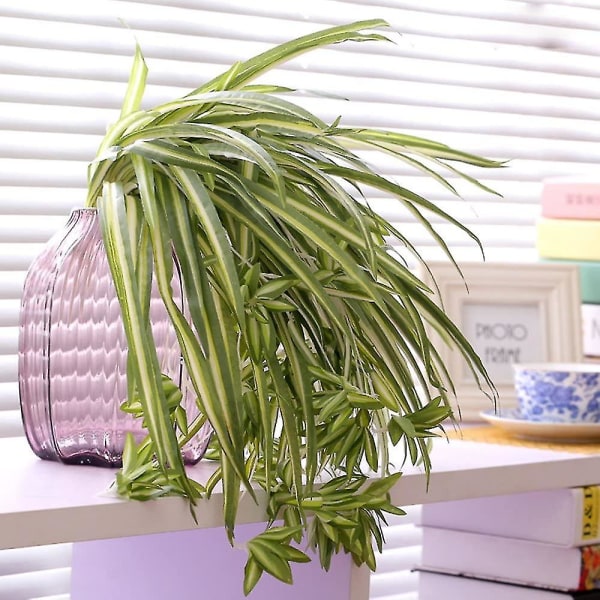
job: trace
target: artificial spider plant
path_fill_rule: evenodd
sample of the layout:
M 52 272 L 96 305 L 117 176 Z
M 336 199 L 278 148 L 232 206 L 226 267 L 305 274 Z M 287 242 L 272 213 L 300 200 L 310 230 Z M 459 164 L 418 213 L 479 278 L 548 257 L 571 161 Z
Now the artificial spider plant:
M 392 131 L 344 127 L 339 119 L 330 124 L 285 98 L 293 91 L 252 81 L 270 69 L 305 52 L 341 42 L 387 42 L 385 21 L 373 20 L 330 28 L 278 46 L 233 67 L 182 97 L 147 110 L 141 109 L 147 67 L 138 48 L 120 118 L 108 131 L 89 170 L 88 206 L 99 208 L 105 246 L 121 306 L 129 347 L 129 398 L 124 408 L 143 418 L 149 437 L 137 447 L 130 438 L 117 479 L 119 493 L 137 500 L 178 493 L 194 505 L 222 481 L 226 531 L 232 543 L 240 493 L 267 494 L 266 531 L 249 542 L 244 588 L 248 594 L 265 571 L 285 582 L 292 582 L 290 563 L 310 560 L 300 544 L 315 549 L 325 569 L 336 551 L 350 552 L 355 562 L 375 568 L 374 547 L 382 548 L 385 513 L 402 514 L 390 501 L 389 491 L 401 473 L 390 461 L 389 448 L 397 445 L 413 463 L 421 460 L 428 473 L 431 467 L 428 442 L 451 414 L 452 382 L 426 332 L 430 326 L 461 354 L 482 387 L 494 390 L 481 362 L 461 332 L 435 303 L 431 292 L 389 248 L 394 238 L 423 263 L 411 240 L 370 208 L 361 191 L 370 187 L 405 207 L 453 261 L 449 248 L 431 224 L 431 217 L 449 222 L 478 241 L 468 229 L 425 198 L 378 173 L 361 159 L 360 150 L 376 150 L 426 174 L 456 194 L 447 175 L 484 187 L 456 165 L 496 168 L 501 164 L 432 141 Z M 182 394 L 160 371 L 148 316 L 150 282 L 154 277 L 179 341 L 182 356 L 201 414 L 190 422 L 178 402 Z M 179 449 L 207 418 L 214 431 L 210 456 L 219 462 L 214 476 L 202 485 L 187 476 Z M 173 254 L 181 271 L 186 301 L 185 314 L 172 299 Z

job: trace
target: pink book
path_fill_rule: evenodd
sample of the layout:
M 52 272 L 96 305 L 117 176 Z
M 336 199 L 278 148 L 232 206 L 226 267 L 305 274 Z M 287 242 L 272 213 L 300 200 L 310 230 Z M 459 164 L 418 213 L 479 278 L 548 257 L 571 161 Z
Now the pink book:
M 541 200 L 542 216 L 547 218 L 562 219 L 600 219 L 600 180 L 563 178 L 552 178 L 544 181 L 543 186 Z

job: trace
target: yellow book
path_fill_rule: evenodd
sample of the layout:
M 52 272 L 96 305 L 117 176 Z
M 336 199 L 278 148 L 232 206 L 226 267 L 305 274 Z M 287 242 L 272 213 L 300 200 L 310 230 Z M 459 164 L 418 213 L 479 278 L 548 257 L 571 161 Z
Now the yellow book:
M 544 258 L 578 260 L 596 261 L 600 260 L 600 220 L 574 220 L 541 218 L 537 224 L 537 250 L 540 257 Z

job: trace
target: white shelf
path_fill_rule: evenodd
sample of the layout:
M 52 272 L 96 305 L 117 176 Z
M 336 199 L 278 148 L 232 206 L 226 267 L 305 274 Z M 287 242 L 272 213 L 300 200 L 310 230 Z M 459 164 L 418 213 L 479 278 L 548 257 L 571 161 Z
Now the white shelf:
M 145 503 L 121 500 L 110 489 L 116 471 L 97 467 L 66 465 L 40 460 L 32 453 L 24 439 L 0 439 L 0 479 L 2 486 L 0 497 L 0 548 L 25 547 L 53 543 L 111 538 L 192 529 L 196 527 L 185 501 L 177 498 L 165 498 Z M 401 506 L 454 499 L 600 483 L 600 455 L 582 455 L 527 448 L 458 441 L 436 440 L 432 456 L 433 470 L 428 490 L 425 475 L 418 469 L 407 466 L 392 494 L 394 502 Z M 209 500 L 201 502 L 197 508 L 198 527 L 205 528 L 222 526 L 222 496 L 217 490 Z M 246 494 L 240 504 L 239 523 L 261 522 L 265 519 L 263 506 L 256 506 Z M 206 481 L 212 471 L 210 462 L 202 461 L 190 470 L 191 475 L 200 482 Z

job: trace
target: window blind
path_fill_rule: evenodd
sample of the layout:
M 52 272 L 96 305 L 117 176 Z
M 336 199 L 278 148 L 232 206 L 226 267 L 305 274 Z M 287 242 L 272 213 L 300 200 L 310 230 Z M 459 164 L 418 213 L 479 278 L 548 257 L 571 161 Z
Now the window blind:
M 596 1 L 492 0 L 479 4 L 470 0 L 307 0 L 300 2 L 226 0 L 145 0 L 81 2 L 76 0 L 0 0 L 0 436 L 22 435 L 18 405 L 16 348 L 19 303 L 25 270 L 46 241 L 65 221 L 69 211 L 84 202 L 86 168 L 107 126 L 117 117 L 136 39 L 141 45 L 150 69 L 146 106 L 183 94 L 230 64 L 279 42 L 329 25 L 377 17 L 386 18 L 399 33 L 392 44 L 347 44 L 299 58 L 264 79 L 304 91 L 296 100 L 331 122 L 340 114 L 344 125 L 382 127 L 433 138 L 469 152 L 511 160 L 506 168 L 487 172 L 468 170 L 502 195 L 494 196 L 472 187 L 458 185 L 464 199 L 455 198 L 437 184 L 372 152 L 364 155 L 379 170 L 429 198 L 479 234 L 488 260 L 535 261 L 534 230 L 543 178 L 555 175 L 595 175 L 600 157 L 600 63 L 597 42 L 600 14 Z M 418 559 L 419 533 L 414 524 L 418 508 L 389 527 L 387 548 L 371 586 L 372 597 L 381 600 L 414 599 L 416 576 L 407 570 Z M 12 577 L 32 584 L 30 598 L 61 598 L 68 593 L 68 581 L 58 573 L 68 566 L 68 552 L 54 548 L 61 558 L 53 567 L 44 567 L 44 551 L 37 549 L 5 572 L 0 559 L 0 598 L 17 598 L 1 588 Z M 426 259 L 442 257 L 425 233 L 396 203 L 368 189 L 369 203 L 414 240 Z M 459 232 L 439 222 L 437 226 L 460 260 L 480 259 L 477 247 Z M 45 597 L 34 584 L 39 575 L 25 575 L 41 560 L 41 570 L 57 576 L 61 590 L 48 583 Z
M 388 519 L 388 527 L 384 530 L 386 542 L 382 554 L 377 557 L 377 571 L 370 576 L 370 598 L 381 600 L 415 600 L 418 574 L 412 571 L 413 567 L 419 562 L 421 554 L 421 541 L 422 535 L 419 523 L 421 510 L 419 506 L 405 507 L 406 515 Z
M 53 546 L 4 550 L 0 552 L 0 598 L 8 600 L 68 600 L 68 592 L 70 585 L 71 544 L 58 544 Z

